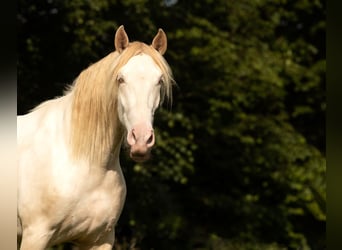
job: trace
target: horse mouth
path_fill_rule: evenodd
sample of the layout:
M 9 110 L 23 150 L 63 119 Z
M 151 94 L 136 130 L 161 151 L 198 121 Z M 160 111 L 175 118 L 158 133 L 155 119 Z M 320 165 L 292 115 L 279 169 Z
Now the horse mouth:
M 134 161 L 138 163 L 141 163 L 147 161 L 150 157 L 150 151 L 142 153 L 140 152 L 132 152 L 132 149 L 130 152 L 130 158 Z

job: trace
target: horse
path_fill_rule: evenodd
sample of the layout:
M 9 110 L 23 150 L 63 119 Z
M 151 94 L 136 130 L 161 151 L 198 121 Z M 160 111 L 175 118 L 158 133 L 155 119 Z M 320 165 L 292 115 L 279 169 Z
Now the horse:
M 139 41 L 130 42 L 123 25 L 116 30 L 114 38 L 114 50 L 106 56 L 83 70 L 61 96 L 43 102 L 26 114 L 17 117 L 18 171 L 18 199 L 17 203 L 18 243 L 20 250 L 41 250 L 63 243 L 72 243 L 79 249 L 108 250 L 113 248 L 115 237 L 115 226 L 121 214 L 126 198 L 126 186 L 119 159 L 122 145 L 127 146 L 127 153 L 133 161 L 142 162 L 148 160 L 155 142 L 153 123 L 154 114 L 165 98 L 171 99 L 172 93 L 173 78 L 171 69 L 164 57 L 167 47 L 167 37 L 163 30 L 159 29 L 150 45 Z

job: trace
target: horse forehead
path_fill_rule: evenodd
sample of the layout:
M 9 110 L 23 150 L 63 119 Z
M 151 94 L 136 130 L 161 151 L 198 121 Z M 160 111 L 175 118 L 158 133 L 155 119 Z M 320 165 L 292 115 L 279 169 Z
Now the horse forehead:
M 122 68 L 121 72 L 125 75 L 137 76 L 141 76 L 142 75 L 146 77 L 151 76 L 151 77 L 160 75 L 161 74 L 161 70 L 150 56 L 145 54 L 141 54 L 134 56 L 128 60 L 127 64 Z

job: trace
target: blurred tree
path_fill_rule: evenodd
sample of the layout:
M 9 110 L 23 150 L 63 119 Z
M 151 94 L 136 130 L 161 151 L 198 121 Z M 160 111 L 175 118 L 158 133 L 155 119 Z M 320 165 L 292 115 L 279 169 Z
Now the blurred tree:
M 170 43 L 165 57 L 172 67 L 178 85 L 175 89 L 173 107 L 167 104 L 159 111 L 155 119 L 157 130 L 157 146 L 153 153 L 153 159 L 144 165 L 133 163 L 126 158 L 123 149 L 122 158 L 128 189 L 126 204 L 117 228 L 117 249 L 325 249 L 325 204 L 326 200 L 325 173 L 326 169 L 325 150 L 325 1 L 285 0 L 226 1 L 222 0 L 184 1 L 137 0 L 59 1 L 50 0 L 37 2 L 18 0 L 18 114 L 23 113 L 45 99 L 61 94 L 66 83 L 71 83 L 81 70 L 113 50 L 114 30 L 123 23 L 131 39 L 149 43 L 160 26 L 166 31 Z

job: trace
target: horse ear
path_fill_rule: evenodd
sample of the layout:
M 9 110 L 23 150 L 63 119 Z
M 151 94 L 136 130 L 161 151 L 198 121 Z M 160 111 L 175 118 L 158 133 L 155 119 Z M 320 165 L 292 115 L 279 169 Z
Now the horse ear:
M 152 42 L 152 47 L 154 48 L 162 55 L 166 52 L 167 46 L 167 37 L 164 31 L 160 28 L 159 29 L 157 34 L 154 38 Z
M 128 48 L 129 40 L 129 39 L 124 29 L 124 27 L 122 24 L 117 30 L 115 36 L 115 48 L 120 54 L 127 46 Z

